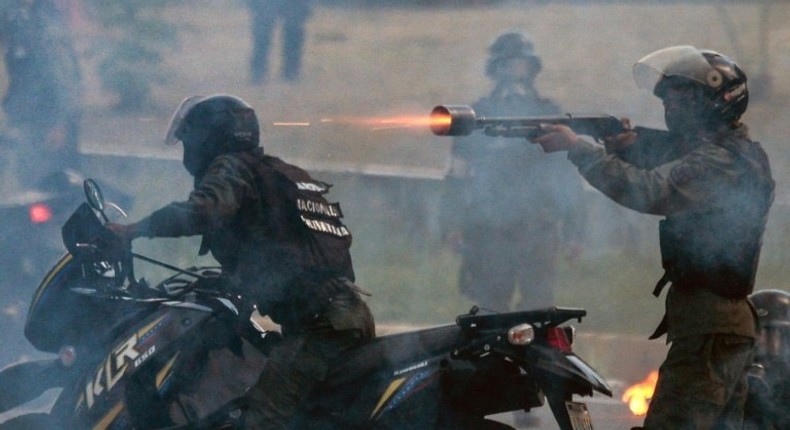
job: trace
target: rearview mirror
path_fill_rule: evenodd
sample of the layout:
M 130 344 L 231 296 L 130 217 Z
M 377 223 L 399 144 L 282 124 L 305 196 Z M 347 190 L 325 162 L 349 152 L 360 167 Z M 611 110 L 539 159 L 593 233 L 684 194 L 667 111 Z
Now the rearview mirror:
M 90 205 L 90 207 L 99 212 L 103 213 L 105 205 L 104 197 L 100 188 L 94 180 L 90 179 L 86 179 L 84 182 L 84 190 L 88 204 Z

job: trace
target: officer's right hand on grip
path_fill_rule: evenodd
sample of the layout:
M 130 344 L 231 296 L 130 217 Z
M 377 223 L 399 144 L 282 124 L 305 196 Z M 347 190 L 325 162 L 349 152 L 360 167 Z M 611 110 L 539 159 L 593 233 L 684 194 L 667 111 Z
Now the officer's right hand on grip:
M 637 136 L 637 132 L 632 129 L 629 118 L 622 118 L 621 120 L 623 127 L 626 131 L 613 136 L 603 138 L 604 145 L 607 151 L 610 152 L 624 149 L 635 143 Z

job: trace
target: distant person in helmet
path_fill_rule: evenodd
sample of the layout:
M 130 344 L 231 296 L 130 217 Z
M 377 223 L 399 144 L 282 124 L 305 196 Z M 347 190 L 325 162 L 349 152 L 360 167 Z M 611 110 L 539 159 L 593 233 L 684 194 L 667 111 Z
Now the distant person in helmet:
M 666 333 L 671 347 L 660 371 L 657 387 L 644 423 L 645 429 L 736 429 L 741 427 L 746 392 L 746 370 L 750 363 L 757 331 L 753 310 L 746 296 L 752 293 L 767 218 L 774 194 L 774 185 L 768 159 L 761 146 L 748 138 L 746 126 L 739 121 L 747 106 L 748 94 L 745 74 L 732 59 L 718 53 L 689 46 L 676 46 L 657 51 L 641 59 L 634 67 L 634 76 L 639 85 L 650 90 L 663 101 L 667 132 L 641 136 L 632 131 L 608 138 L 606 148 L 582 140 L 567 126 L 546 126 L 547 133 L 533 140 L 548 152 L 567 151 L 569 159 L 590 184 L 620 204 L 640 212 L 665 217 L 658 226 L 664 275 L 654 290 L 656 296 L 669 284 L 665 317 L 651 339 Z
M 462 259 L 459 278 L 459 290 L 483 309 L 499 312 L 534 309 L 554 305 L 554 285 L 559 257 L 566 251 L 566 255 L 575 256 L 580 245 L 584 212 L 577 210 L 583 190 L 581 179 L 563 167 L 564 160 L 561 156 L 544 154 L 537 148 L 518 140 L 501 138 L 493 141 L 487 137 L 468 136 L 455 138 L 452 149 L 453 167 L 448 178 L 443 206 L 444 230 L 449 243 L 459 252 Z M 542 97 L 534 86 L 535 80 L 542 68 L 542 62 L 535 52 L 532 41 L 522 32 L 510 31 L 499 36 L 489 47 L 485 73 L 494 85 L 491 93 L 472 104 L 476 114 L 483 116 L 543 116 L 560 114 L 560 108 L 552 100 Z
M 790 293 L 780 290 L 770 289 L 757 292 L 749 296 L 758 314 L 759 332 L 755 357 L 749 373 L 749 396 L 746 404 L 744 430 L 777 430 L 790 428 Z
M 246 428 L 288 429 L 300 403 L 316 382 L 326 376 L 332 360 L 348 349 L 374 336 L 373 319 L 367 306 L 360 296 L 362 290 L 354 285 L 354 274 L 350 253 L 351 233 L 343 223 L 339 204 L 327 202 L 324 197 L 331 185 L 314 179 L 302 169 L 265 154 L 259 143 L 259 124 L 253 108 L 242 99 L 228 95 L 186 98 L 173 116 L 166 140 L 170 144 L 180 141 L 184 147 L 183 165 L 194 178 L 195 187 L 186 201 L 171 203 L 132 225 L 109 224 L 111 229 L 127 240 L 139 237 L 161 237 L 202 236 L 201 255 L 210 252 L 220 264 L 227 283 L 249 301 L 249 312 L 255 304 L 261 315 L 268 315 L 281 326 L 283 341 L 273 349 L 258 382 L 249 395 L 250 405 L 246 420 Z

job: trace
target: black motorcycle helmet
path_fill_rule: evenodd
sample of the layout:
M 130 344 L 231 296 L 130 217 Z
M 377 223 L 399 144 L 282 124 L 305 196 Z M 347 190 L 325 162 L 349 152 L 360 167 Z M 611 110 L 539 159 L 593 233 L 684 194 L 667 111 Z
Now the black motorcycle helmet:
M 172 145 L 181 140 L 184 146 L 183 165 L 192 176 L 200 177 L 213 159 L 222 154 L 252 149 L 259 146 L 260 133 L 258 120 L 254 110 L 247 102 L 238 97 L 225 94 L 216 94 L 208 96 L 193 96 L 183 101 L 172 116 L 165 140 L 165 144 Z
M 637 62 L 633 70 L 635 80 L 640 87 L 650 90 L 664 101 L 670 89 L 682 89 L 690 94 L 691 105 L 685 113 L 695 116 L 696 122 L 710 128 L 715 129 L 723 125 L 731 125 L 736 123 L 747 109 L 749 96 L 746 75 L 732 59 L 714 51 L 701 49 L 690 46 L 675 46 L 656 51 L 644 57 Z M 667 126 L 671 128 L 669 120 Z
M 753 293 L 749 297 L 756 309 L 758 318 L 761 337 L 757 350 L 758 359 L 765 358 L 772 360 L 783 356 L 785 361 L 790 363 L 790 292 L 774 289 L 768 289 Z
M 489 57 L 487 62 L 485 71 L 487 76 L 494 80 L 499 80 L 501 71 L 508 60 L 515 58 L 521 58 L 527 60 L 530 64 L 532 68 L 532 76 L 537 75 L 542 69 L 542 64 L 541 59 L 534 53 L 534 45 L 528 36 L 524 33 L 516 31 L 511 31 L 498 36 L 488 49 Z

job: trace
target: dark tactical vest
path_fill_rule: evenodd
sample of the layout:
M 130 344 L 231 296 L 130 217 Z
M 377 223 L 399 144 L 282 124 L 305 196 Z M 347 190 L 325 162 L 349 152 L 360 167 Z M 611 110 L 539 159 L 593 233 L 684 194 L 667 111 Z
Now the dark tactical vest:
M 723 189 L 720 195 L 726 195 L 725 204 L 706 212 L 667 216 L 660 224 L 660 246 L 665 274 L 654 292 L 657 296 L 665 284 L 670 282 L 677 288 L 707 288 L 719 295 L 729 298 L 743 299 L 752 292 L 768 213 L 773 199 L 774 182 L 771 177 L 768 159 L 760 145 L 740 136 L 727 134 L 717 144 L 736 155 L 739 163 L 738 170 L 748 172 L 735 187 Z
M 321 310 L 315 307 L 327 302 L 341 283 L 328 281 L 339 278 L 355 279 L 349 250 L 352 240 L 351 232 L 341 221 L 343 215 L 338 203 L 329 203 L 324 197 L 331 185 L 315 180 L 303 169 L 286 163 L 279 159 L 254 152 L 240 152 L 239 156 L 254 173 L 259 201 L 251 207 L 243 208 L 237 219 L 239 224 L 235 230 L 244 248 L 238 251 L 233 275 L 241 284 L 250 283 L 256 287 L 251 289 L 250 296 L 257 302 L 262 314 L 267 313 L 277 322 L 294 319 L 294 315 L 313 314 Z M 250 222 L 250 216 L 256 220 Z

